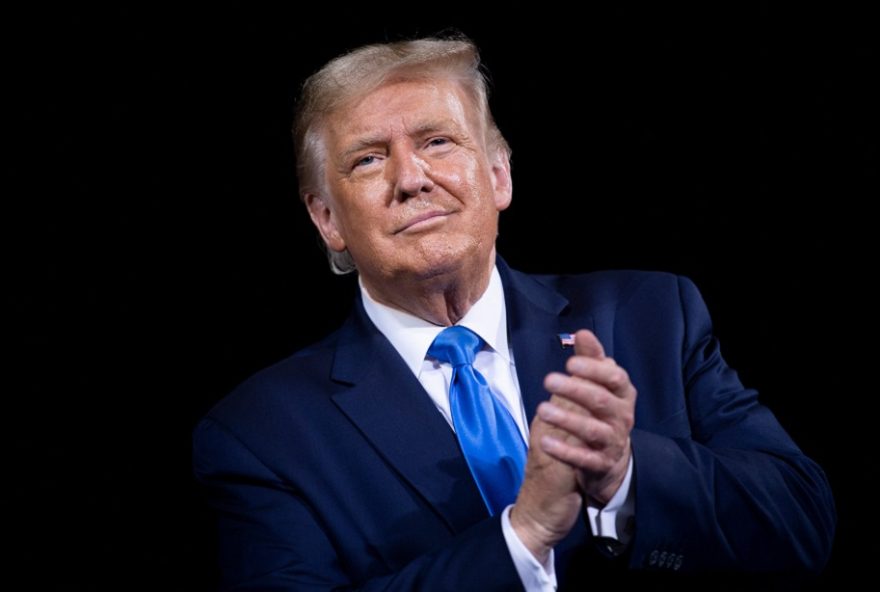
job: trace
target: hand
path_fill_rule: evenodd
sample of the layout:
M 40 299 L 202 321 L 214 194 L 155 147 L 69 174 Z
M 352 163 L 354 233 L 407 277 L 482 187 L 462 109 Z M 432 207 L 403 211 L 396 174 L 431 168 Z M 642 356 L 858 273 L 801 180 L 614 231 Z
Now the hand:
M 568 374 L 550 373 L 545 380 L 545 388 L 554 395 L 549 402 L 542 403 L 538 408 L 538 417 L 557 428 L 568 437 L 559 438 L 559 432 L 541 434 L 540 447 L 550 456 L 577 469 L 577 480 L 581 491 L 600 507 L 605 505 L 614 495 L 624 480 L 631 453 L 630 433 L 634 423 L 634 410 L 637 393 L 626 371 L 605 355 L 601 344 L 592 332 L 583 329 L 575 335 L 575 353 L 566 364 Z
M 581 511 L 583 499 L 578 489 L 577 470 L 547 455 L 539 444 L 542 438 L 547 437 L 572 441 L 573 437 L 535 417 L 530 427 L 530 442 L 523 483 L 509 518 L 518 537 L 541 564 L 545 564 L 553 547 L 569 533 Z M 563 399 L 559 404 L 575 406 Z

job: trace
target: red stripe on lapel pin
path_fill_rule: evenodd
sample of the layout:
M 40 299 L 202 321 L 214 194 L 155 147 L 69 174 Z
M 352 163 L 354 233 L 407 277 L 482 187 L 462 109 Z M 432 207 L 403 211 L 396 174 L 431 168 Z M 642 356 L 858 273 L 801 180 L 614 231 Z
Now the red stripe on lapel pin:
M 558 336 L 560 344 L 563 348 L 569 347 L 573 347 L 575 344 L 575 335 L 568 333 L 559 333 Z

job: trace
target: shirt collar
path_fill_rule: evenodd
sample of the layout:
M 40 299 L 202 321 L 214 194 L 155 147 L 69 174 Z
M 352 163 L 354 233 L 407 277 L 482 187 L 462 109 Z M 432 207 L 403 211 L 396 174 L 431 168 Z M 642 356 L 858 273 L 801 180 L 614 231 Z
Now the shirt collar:
M 392 308 L 373 299 L 359 277 L 359 282 L 364 308 L 369 318 L 390 342 L 416 376 L 419 376 L 428 350 L 436 337 L 444 328 L 406 312 Z M 488 287 L 484 293 L 457 324 L 469 328 L 480 336 L 492 350 L 498 353 L 507 363 L 511 360 L 508 342 L 505 301 L 501 279 L 496 267 L 493 267 Z

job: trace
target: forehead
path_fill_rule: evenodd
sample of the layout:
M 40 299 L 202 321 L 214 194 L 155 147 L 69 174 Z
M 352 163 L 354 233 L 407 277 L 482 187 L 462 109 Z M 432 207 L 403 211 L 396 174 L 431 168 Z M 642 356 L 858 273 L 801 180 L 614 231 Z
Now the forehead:
M 478 121 L 475 107 L 468 93 L 455 80 L 436 80 L 391 82 L 383 85 L 353 100 L 331 113 L 325 120 L 326 130 L 332 143 L 344 142 L 362 136 L 380 133 L 406 133 L 441 123 L 471 129 Z

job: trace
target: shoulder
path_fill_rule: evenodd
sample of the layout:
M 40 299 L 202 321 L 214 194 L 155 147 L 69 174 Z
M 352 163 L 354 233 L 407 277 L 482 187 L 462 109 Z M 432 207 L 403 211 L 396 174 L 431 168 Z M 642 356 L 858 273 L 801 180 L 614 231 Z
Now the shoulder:
M 205 418 L 232 431 L 257 429 L 283 417 L 288 421 L 300 416 L 307 407 L 316 405 L 323 406 L 329 404 L 330 376 L 337 344 L 339 340 L 339 330 L 322 340 L 301 350 L 274 364 L 253 374 L 222 399 L 206 414 Z
M 688 327 L 703 332 L 711 329 L 711 318 L 702 297 L 694 282 L 685 276 L 663 271 L 623 270 L 603 270 L 580 274 L 527 274 L 511 271 L 510 278 L 513 289 L 509 295 L 515 299 L 523 297 L 533 302 L 553 303 L 553 309 L 567 318 L 592 318 L 599 328 L 617 332 L 631 331 L 637 334 L 652 331 L 674 335 L 684 334 Z
M 593 306 L 618 308 L 643 305 L 652 302 L 656 305 L 680 305 L 681 299 L 697 296 L 698 291 L 693 281 L 685 276 L 663 271 L 655 271 L 623 269 L 621 270 L 601 270 L 582 274 L 546 275 L 529 274 L 528 277 L 550 289 L 554 290 L 574 303 L 587 303 Z

